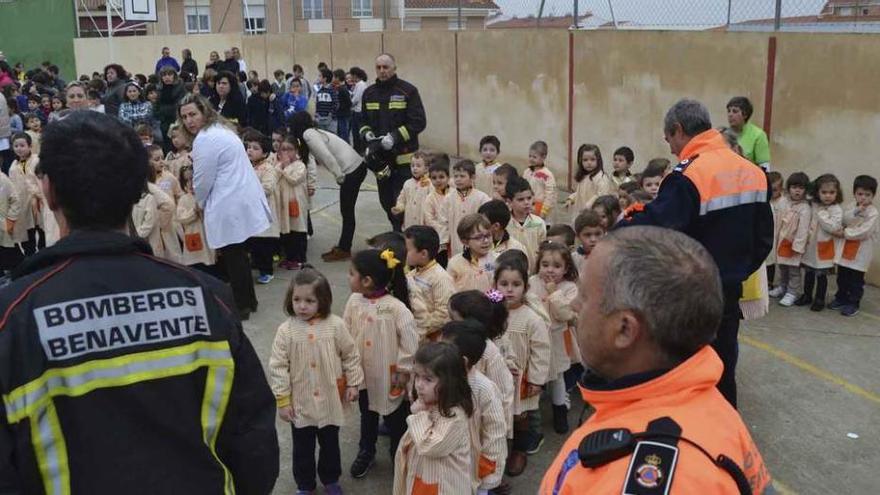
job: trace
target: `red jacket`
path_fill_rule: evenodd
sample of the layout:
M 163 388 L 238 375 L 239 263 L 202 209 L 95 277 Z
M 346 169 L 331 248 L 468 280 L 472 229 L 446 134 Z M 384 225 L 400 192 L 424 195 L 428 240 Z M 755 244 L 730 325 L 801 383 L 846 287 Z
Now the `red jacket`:
M 708 345 L 677 367 L 657 377 L 633 386 L 612 390 L 592 390 L 581 386 L 583 399 L 595 408 L 595 412 L 566 442 L 544 477 L 540 490 L 540 495 L 621 494 L 626 483 L 639 490 L 626 493 L 655 493 L 647 490 L 654 481 L 671 482 L 670 494 L 738 494 L 739 490 L 730 474 L 718 467 L 695 447 L 681 440 L 676 443 L 678 451 L 673 470 L 669 469 L 670 461 L 649 455 L 627 455 L 595 468 L 583 467 L 578 460 L 577 451 L 582 439 L 591 432 L 611 428 L 626 428 L 635 433 L 646 431 L 649 423 L 660 418 L 669 418 L 681 428 L 681 436 L 694 441 L 714 457 L 723 454 L 735 462 L 744 472 L 755 495 L 760 494 L 771 485 L 771 478 L 760 454 L 740 416 L 715 388 L 724 366 L 713 349 Z

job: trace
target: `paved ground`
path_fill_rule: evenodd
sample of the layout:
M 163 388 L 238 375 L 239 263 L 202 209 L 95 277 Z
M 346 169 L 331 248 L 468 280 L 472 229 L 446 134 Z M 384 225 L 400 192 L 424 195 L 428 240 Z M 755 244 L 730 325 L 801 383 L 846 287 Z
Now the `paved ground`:
M 877 368 L 880 363 L 880 290 L 868 287 L 862 313 L 854 318 L 844 318 L 833 312 L 814 313 L 804 308 L 782 308 L 774 304 L 768 317 L 743 325 L 739 371 L 741 410 L 782 493 L 825 494 L 879 494 L 877 469 L 880 464 L 880 385 Z M 333 246 L 339 233 L 340 221 L 335 184 L 323 175 L 320 188 L 314 199 L 313 217 L 316 233 L 309 243 L 309 260 L 328 277 L 333 286 L 334 310 L 340 315 L 349 294 L 346 263 L 323 264 L 319 254 Z M 393 469 L 382 445 L 388 440 L 380 437 L 378 461 L 365 479 L 353 480 L 346 472 L 357 452 L 358 430 L 357 407 L 353 407 L 341 434 L 343 469 L 341 482 L 346 492 L 390 493 Z M 245 328 L 265 366 L 277 325 L 283 321 L 282 300 L 292 272 L 280 271 L 272 284 L 256 287 L 261 310 L 245 323 Z M 564 438 L 552 432 L 549 410 L 544 412 L 546 441 L 541 452 L 531 458 L 525 475 L 512 480 L 517 495 L 533 494 Z M 366 238 L 389 229 L 386 217 L 379 206 L 374 184 L 368 181 L 359 197 L 355 249 L 364 248 Z M 275 494 L 293 494 L 296 489 L 291 472 L 291 442 L 288 424 L 278 422 L 282 472 L 275 487 Z M 571 421 L 574 425 L 582 407 L 579 399 L 572 408 Z

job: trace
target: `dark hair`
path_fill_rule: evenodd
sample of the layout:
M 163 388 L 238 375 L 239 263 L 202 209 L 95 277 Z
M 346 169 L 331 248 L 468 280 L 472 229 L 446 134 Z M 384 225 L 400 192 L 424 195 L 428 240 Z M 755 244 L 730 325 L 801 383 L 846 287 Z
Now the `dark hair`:
M 235 74 L 229 71 L 224 70 L 218 72 L 214 79 L 215 83 L 220 81 L 222 79 L 226 79 L 229 83 L 231 87 L 231 92 L 238 89 L 239 81 Z
M 641 179 L 656 177 L 661 177 L 665 175 L 665 172 L 671 162 L 665 158 L 655 158 L 650 160 L 641 175 Z
M 640 187 L 638 182 L 634 181 L 623 182 L 619 187 L 619 190 L 625 193 L 630 194 L 639 189 Z
M 296 286 L 307 285 L 313 285 L 315 296 L 318 302 L 318 309 L 316 315 L 321 318 L 325 318 L 331 314 L 332 308 L 332 293 L 330 285 L 326 277 L 321 273 L 309 265 L 305 265 L 302 269 L 295 274 L 290 283 L 285 295 L 284 308 L 285 313 L 290 316 L 295 316 L 295 313 L 292 301 L 293 293 Z
M 780 181 L 780 183 L 783 179 L 783 178 L 780 172 L 776 171 L 771 171 L 767 173 L 767 179 L 768 183 L 772 185 L 774 183 Z
M 32 146 L 32 139 L 30 135 L 25 132 L 17 132 L 12 135 L 12 137 L 9 142 L 13 145 L 16 140 L 21 139 L 25 140 L 25 141 L 29 147 Z
M 605 213 L 609 223 L 609 227 L 615 223 L 621 212 L 619 200 L 616 195 L 603 195 L 596 198 L 592 206 L 592 209 L 598 208 L 602 208 Z
M 334 69 L 332 73 L 334 78 L 344 82 L 345 78 L 345 71 L 342 69 Z
M 517 176 L 508 178 L 505 189 L 506 199 L 513 199 L 516 194 L 526 191 L 532 191 L 531 187 L 529 183 L 526 179 Z
M 539 140 L 531 144 L 528 151 L 534 151 L 544 157 L 546 157 L 548 153 L 548 146 L 545 141 Z
M 479 213 L 475 213 L 464 216 L 459 222 L 456 229 L 456 233 L 462 242 L 466 243 L 468 237 L 473 231 L 479 227 L 483 227 L 488 231 L 491 226 L 489 220 L 483 215 Z
M 455 345 L 447 342 L 431 342 L 420 347 L 415 355 L 415 363 L 424 367 L 431 371 L 438 379 L 436 392 L 437 396 L 437 406 L 441 416 L 451 417 L 453 407 L 461 407 L 469 418 L 473 413 L 473 403 L 472 392 L 467 379 L 467 373 L 462 356 Z M 417 399 L 417 393 L 414 387 L 413 394 Z
M 185 172 L 190 171 L 188 172 L 193 172 L 193 167 L 189 165 L 184 165 L 180 167 L 178 173 L 178 177 L 179 184 L 181 188 L 185 192 L 187 192 L 186 185 L 187 182 L 192 182 L 193 178 L 191 176 L 188 180 L 185 176 Z
M 463 318 L 473 319 L 481 323 L 484 331 L 484 338 L 494 340 L 502 336 L 506 330 L 508 314 L 508 310 L 503 302 L 493 303 L 483 292 L 476 290 L 468 290 L 453 294 L 449 300 L 449 309 Z
M 495 199 L 485 203 L 478 208 L 478 213 L 483 215 L 489 220 L 490 224 L 498 223 L 502 228 L 506 228 L 510 221 L 511 217 L 510 209 L 504 201 Z
M 445 170 L 448 172 L 450 168 L 450 162 L 451 164 L 449 154 L 440 152 L 442 153 L 432 153 L 431 157 L 431 161 L 432 165 L 435 164 L 439 164 L 445 166 Z
M 449 171 L 449 167 L 448 156 L 445 161 L 435 156 L 430 157 L 430 164 L 428 168 L 429 177 L 431 172 L 443 172 L 447 177 L 450 175 Z
M 641 189 L 639 189 L 630 194 L 630 198 L 633 202 L 638 203 L 647 204 L 654 200 L 654 196 L 647 192 Z
M 802 172 L 795 172 L 790 175 L 787 179 L 785 185 L 785 190 L 788 191 L 792 187 L 802 187 L 806 189 L 809 185 L 810 181 L 808 175 Z
M 285 75 L 284 71 L 280 70 L 281 69 L 276 69 L 273 73 L 274 76 L 283 76 Z
M 126 224 L 134 204 L 139 201 L 145 188 L 150 169 L 146 150 L 134 131 L 114 117 L 91 111 L 72 111 L 66 118 L 53 123 L 42 133 L 41 160 L 43 172 L 49 178 L 59 204 L 71 228 L 108 229 L 117 229 Z M 102 194 L 93 194 L 97 190 Z
M 837 190 L 837 194 L 833 204 L 840 204 L 843 200 L 843 191 L 840 183 L 836 176 L 832 174 L 823 174 L 816 179 L 812 184 L 811 191 L 812 189 L 812 203 L 821 204 L 821 200 L 819 196 L 819 191 L 822 186 L 828 184 L 833 184 Z
M 591 209 L 584 209 L 576 218 L 574 224 L 574 229 L 578 235 L 586 228 L 590 227 L 594 228 L 597 227 L 601 227 L 601 221 L 597 213 Z
M 443 340 L 454 344 L 458 349 L 463 358 L 467 358 L 467 367 L 470 368 L 477 364 L 481 359 L 486 347 L 486 332 L 483 326 L 479 321 L 472 319 L 467 319 L 459 321 L 452 321 L 445 323 L 441 329 Z
M 134 126 L 135 133 L 139 136 L 152 136 L 152 128 L 148 123 L 141 122 Z
M 867 175 L 859 175 L 854 179 L 853 186 L 853 192 L 854 194 L 856 189 L 863 189 L 869 191 L 874 195 L 876 194 L 877 186 L 877 179 L 871 176 Z
M 493 135 L 488 135 L 480 139 L 479 145 L 480 152 L 485 144 L 489 144 L 493 145 L 499 154 L 501 150 L 500 142 L 499 138 Z
M 106 81 L 106 74 L 109 69 L 113 69 L 117 75 L 117 79 L 124 80 L 128 78 L 128 74 L 122 66 L 118 64 L 112 63 L 114 64 L 109 64 L 104 67 L 102 74 Z
M 367 81 L 369 78 L 365 71 L 359 67 L 352 67 L 349 71 L 350 74 L 355 75 L 359 79 L 363 81 Z
M 732 107 L 739 108 L 743 114 L 745 122 L 748 122 L 751 117 L 753 113 L 753 108 L 752 104 L 749 99 L 743 96 L 736 96 L 731 98 L 727 104 L 725 108 L 729 109 Z
M 578 183 L 586 176 L 592 177 L 601 171 L 603 171 L 603 161 L 600 149 L 596 144 L 582 144 L 578 149 L 576 157 L 576 168 L 575 179 Z M 583 167 L 582 160 L 583 162 L 583 154 L 588 151 L 595 154 L 597 161 L 597 167 L 591 172 L 587 172 Z
M 430 259 L 435 259 L 439 250 L 440 241 L 439 236 L 435 229 L 431 227 L 423 225 L 414 225 L 407 228 L 404 233 L 406 239 L 409 239 L 418 251 L 426 250 Z
M 632 149 L 626 146 L 616 148 L 612 156 L 622 156 L 629 164 L 633 163 L 635 158 Z
M 296 72 L 304 72 L 303 67 L 299 64 L 294 64 L 292 68 L 293 71 Z
M 574 230 L 570 225 L 562 223 L 551 225 L 547 230 L 547 237 L 553 237 L 560 236 L 564 237 L 565 245 L 570 247 L 574 245 L 576 234 Z
M 126 102 L 130 102 L 127 95 L 127 91 L 129 87 L 135 87 L 138 91 L 138 96 L 136 100 L 138 102 L 143 102 L 145 97 L 145 93 L 140 85 L 134 81 L 130 81 L 124 85 L 123 93 L 124 101 Z
M 524 283 L 524 291 L 528 292 L 528 281 L 529 277 L 528 270 L 528 262 L 527 257 L 524 263 L 520 258 L 513 258 L 509 256 L 503 259 L 499 256 L 498 260 L 496 260 L 496 267 L 494 275 L 494 281 L 496 286 L 503 272 L 508 271 L 517 271 L 521 276 Z M 501 254 L 515 252 L 523 253 L 524 258 L 525 254 L 518 250 L 509 250 Z
M 476 165 L 472 160 L 464 159 L 457 162 L 452 168 L 453 172 L 457 171 L 461 171 L 466 172 L 469 176 L 473 177 L 476 173 Z
M 366 244 L 371 248 L 381 250 L 388 249 L 392 249 L 400 260 L 405 256 L 406 251 L 404 234 L 400 232 L 390 231 L 378 234 L 366 240 Z
M 310 149 L 304 138 L 304 132 L 310 129 L 315 128 L 315 124 L 310 113 L 306 111 L 301 111 L 293 114 L 288 120 L 289 137 L 293 138 L 300 158 L 304 163 L 308 163 L 310 155 Z
M 578 272 L 572 258 L 571 251 L 569 247 L 553 241 L 543 241 L 539 247 L 535 269 L 535 274 L 539 273 L 541 261 L 545 253 L 559 253 L 566 265 L 566 270 L 563 276 L 563 280 L 570 281 L 577 281 L 578 277 Z
M 328 65 L 325 62 L 321 61 L 320 60 L 317 67 L 319 71 L 323 69 L 328 69 Z
M 399 262 L 393 269 L 388 267 L 388 263 L 380 257 L 383 251 L 376 249 L 367 249 L 355 253 L 352 259 L 352 267 L 363 277 L 370 277 L 376 289 L 386 289 L 408 308 L 410 307 L 408 286 L 404 273 L 405 261 L 401 258 L 399 253 L 394 253 Z
M 505 176 L 508 182 L 512 177 L 519 177 L 519 174 L 516 168 L 512 165 L 508 163 L 504 163 L 497 167 L 493 173 L 494 175 Z
M 272 151 L 272 139 L 256 129 L 252 128 L 246 128 L 242 134 L 242 141 L 247 148 L 247 143 L 252 142 L 257 143 L 266 155 L 270 154 Z
M 321 69 L 320 70 L 320 75 L 325 84 L 330 82 L 333 78 L 333 74 L 331 70 L 327 68 L 323 68 Z
M 271 94 L 272 92 L 272 88 L 271 84 L 268 80 L 264 79 L 258 83 L 257 88 L 258 93 L 266 93 Z

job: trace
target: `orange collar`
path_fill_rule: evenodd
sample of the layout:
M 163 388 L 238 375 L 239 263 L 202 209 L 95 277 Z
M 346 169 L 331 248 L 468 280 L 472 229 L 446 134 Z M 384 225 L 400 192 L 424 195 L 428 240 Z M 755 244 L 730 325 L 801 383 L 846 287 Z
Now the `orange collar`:
M 688 359 L 663 375 L 635 386 L 617 390 L 603 391 L 587 389 L 581 383 L 579 386 L 583 399 L 594 407 L 597 420 L 613 415 L 642 401 L 646 404 L 679 403 L 687 396 L 714 388 L 721 376 L 723 365 L 719 357 L 711 347 L 707 345 Z
M 693 137 L 681 151 L 678 156 L 681 161 L 688 159 L 705 152 L 720 149 L 729 148 L 720 132 L 714 129 L 710 129 L 699 134 Z

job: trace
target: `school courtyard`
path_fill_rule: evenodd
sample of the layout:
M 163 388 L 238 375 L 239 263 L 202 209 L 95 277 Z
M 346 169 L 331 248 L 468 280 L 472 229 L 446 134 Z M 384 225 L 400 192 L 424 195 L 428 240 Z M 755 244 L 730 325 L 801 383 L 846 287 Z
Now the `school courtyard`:
M 770 314 L 759 320 L 741 324 L 738 375 L 740 410 L 781 493 L 818 494 L 870 494 L 878 492 L 876 471 L 880 461 L 880 384 L 877 367 L 880 363 L 880 290 L 868 286 L 860 315 L 848 319 L 832 311 L 812 312 L 807 308 L 782 308 L 772 300 Z M 320 186 L 313 200 L 312 217 L 316 232 L 309 242 L 309 261 L 327 276 L 333 287 L 335 313 L 341 315 L 349 293 L 346 263 L 322 263 L 320 255 L 334 245 L 340 230 L 337 186 L 322 168 Z M 357 481 L 348 475 L 349 466 L 358 452 L 358 408 L 353 404 L 341 433 L 343 465 L 342 487 L 349 493 L 390 493 L 394 469 L 387 456 L 387 438 L 381 436 L 375 465 L 366 477 Z M 265 367 L 277 327 L 285 318 L 281 303 L 293 272 L 280 270 L 271 284 L 256 287 L 261 309 L 243 325 Z M 526 473 L 510 480 L 515 495 L 534 494 L 546 469 L 566 437 L 553 433 L 549 408 L 544 411 L 545 443 L 540 453 L 530 457 Z M 368 237 L 390 229 L 386 218 L 379 205 L 373 178 L 369 176 L 358 199 L 355 250 L 363 248 Z M 291 471 L 291 437 L 289 424 L 277 422 L 281 452 L 281 470 L 274 493 L 287 495 L 296 491 Z M 579 398 L 574 398 L 569 423 L 575 426 L 584 406 Z

